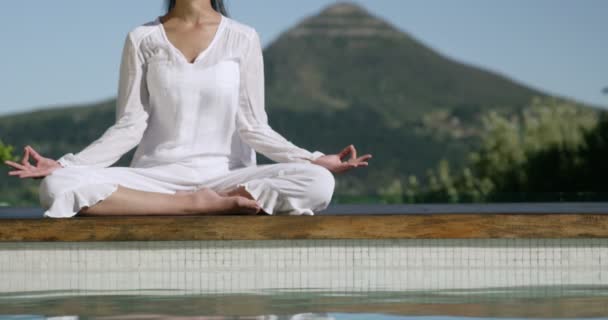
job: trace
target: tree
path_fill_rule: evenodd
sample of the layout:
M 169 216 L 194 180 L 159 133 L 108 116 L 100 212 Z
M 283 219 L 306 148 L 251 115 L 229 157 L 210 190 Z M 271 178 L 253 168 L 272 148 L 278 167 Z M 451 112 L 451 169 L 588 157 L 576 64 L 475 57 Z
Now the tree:
M 545 200 L 555 200 L 564 193 L 575 198 L 582 192 L 604 192 L 602 180 L 597 180 L 606 170 L 605 159 L 608 154 L 607 144 L 608 116 L 604 116 L 602 122 L 598 125 L 598 112 L 592 109 L 581 107 L 573 103 L 553 98 L 535 98 L 519 115 L 509 116 L 492 111 L 482 117 L 483 126 L 480 147 L 469 155 L 467 164 L 459 172 L 451 170 L 447 161 L 441 160 L 436 168 L 428 172 L 428 185 L 424 186 L 415 199 L 419 202 L 468 202 L 491 201 Z
M 14 147 L 10 145 L 5 145 L 0 138 L 0 160 L 4 163 L 5 160 L 18 161 L 19 159 L 15 156 L 12 155 L 12 154 Z

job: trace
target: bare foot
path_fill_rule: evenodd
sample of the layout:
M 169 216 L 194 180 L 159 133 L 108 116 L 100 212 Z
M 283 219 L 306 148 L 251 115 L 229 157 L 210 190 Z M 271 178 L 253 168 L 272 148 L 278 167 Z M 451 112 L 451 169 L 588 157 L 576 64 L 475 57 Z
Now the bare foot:
M 237 196 L 244 197 L 248 199 L 255 200 L 255 198 L 248 192 L 244 186 L 239 186 L 229 191 L 224 192 L 220 192 L 219 194 L 225 196 Z M 258 214 L 263 215 L 269 215 L 268 213 L 261 208 L 260 209 L 258 213 Z
M 244 186 L 240 186 L 226 192 L 223 192 L 224 195 L 229 196 L 241 196 L 245 197 L 249 199 L 255 200 L 251 194 L 246 190 Z
M 193 209 L 192 208 L 193 213 L 212 214 L 245 214 L 254 215 L 258 213 L 261 209 L 255 200 L 240 196 L 223 196 L 209 188 L 204 187 L 194 192 L 190 192 L 194 202 Z

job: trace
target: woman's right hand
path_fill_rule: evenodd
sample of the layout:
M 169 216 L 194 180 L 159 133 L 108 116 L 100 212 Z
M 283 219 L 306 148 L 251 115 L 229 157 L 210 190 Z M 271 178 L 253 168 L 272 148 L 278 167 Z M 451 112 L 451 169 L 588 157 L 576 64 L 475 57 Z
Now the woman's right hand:
M 43 157 L 30 146 L 28 144 L 24 149 L 24 155 L 20 163 L 7 160 L 4 163 L 19 170 L 8 171 L 8 174 L 18 176 L 21 178 L 28 178 L 41 179 L 48 175 L 53 171 L 59 168 L 62 168 L 61 164 L 55 160 L 49 158 Z M 36 162 L 35 166 L 29 163 L 29 158 L 30 154 Z

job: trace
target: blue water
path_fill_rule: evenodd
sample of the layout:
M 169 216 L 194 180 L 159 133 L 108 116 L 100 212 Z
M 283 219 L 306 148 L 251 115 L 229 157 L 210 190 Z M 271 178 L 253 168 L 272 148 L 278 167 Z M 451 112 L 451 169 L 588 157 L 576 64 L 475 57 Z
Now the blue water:
M 195 318 L 201 320 L 205 319 L 212 320 L 256 319 L 297 320 L 319 320 L 324 319 L 328 320 L 332 319 L 339 320 L 413 320 L 451 320 L 474 319 L 481 319 L 481 318 L 471 317 L 428 316 L 409 317 L 405 316 L 393 316 L 374 314 L 357 314 L 335 313 L 329 313 L 327 314 L 304 314 L 280 316 L 272 315 L 261 316 L 257 318 L 253 317 L 206 317 L 197 317 Z M 31 319 L 35 320 L 50 319 L 56 320 L 81 319 L 86 319 L 81 317 L 75 316 L 61 317 L 57 318 L 34 315 L 23 315 L 21 316 L 0 316 L 0 320 L 22 320 Z M 508 320 L 529 319 L 527 318 L 483 318 L 484 319 L 495 319 Z M 149 317 L 140 317 L 139 319 L 161 319 L 163 318 Z M 608 318 L 586 318 L 589 319 L 608 319 Z M 136 318 L 127 318 L 131 320 Z M 120 318 L 111 318 L 114 319 L 122 319 Z M 567 318 L 559 318 L 562 319 L 569 319 Z M 109 319 L 104 317 L 103 319 Z M 178 318 L 170 318 L 174 319 Z
M 250 316 L 241 317 L 237 316 L 230 316 L 222 317 L 214 316 L 206 317 L 202 316 L 194 318 L 189 317 L 186 319 L 230 320 L 243 319 L 250 319 L 297 320 L 373 320 L 457 320 L 480 319 L 523 320 L 527 320 L 531 318 L 500 318 L 496 317 L 492 318 L 488 317 L 484 318 L 472 317 L 431 316 L 396 316 L 368 313 L 355 314 L 341 313 L 328 313 L 324 314 L 304 313 L 305 314 L 285 315 L 272 315 Z M 47 317 L 43 315 L 18 315 L 16 316 L 0 316 L 0 320 L 35 320 L 50 319 L 54 320 L 83 319 L 94 319 L 94 318 L 75 316 L 76 315 L 60 316 L 53 316 Z M 136 317 L 112 317 L 111 319 L 185 319 L 187 318 L 178 318 L 174 317 L 166 318 L 158 317 L 151 315 Z M 599 318 L 584 318 L 587 319 L 608 319 L 604 316 Z M 110 319 L 109 317 L 97 318 L 98 319 Z M 580 319 L 578 318 L 559 318 L 562 319 Z
M 450 320 L 463 319 L 608 319 L 608 288 L 559 287 L 549 291 L 545 288 L 521 287 L 494 292 L 479 290 L 462 291 L 458 293 L 438 290 L 422 292 L 328 292 L 269 291 L 246 293 L 214 294 L 192 294 L 185 292 L 162 292 L 153 294 L 142 292 L 90 292 L 74 291 L 52 292 L 21 292 L 0 294 L 0 319 L 51 319 L 55 320 L 80 319 L 190 319 L 225 320 L 232 319 L 297 320 L 347 320 L 440 319 Z

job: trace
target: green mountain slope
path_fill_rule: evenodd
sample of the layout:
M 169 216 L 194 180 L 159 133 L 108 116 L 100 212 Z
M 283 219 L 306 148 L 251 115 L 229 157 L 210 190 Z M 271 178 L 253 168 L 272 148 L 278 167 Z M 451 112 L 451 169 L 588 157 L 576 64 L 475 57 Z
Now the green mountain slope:
M 440 55 L 390 24 L 374 16 L 358 5 L 345 2 L 329 6 L 316 15 L 307 18 L 282 34 L 265 49 L 269 109 L 286 109 L 296 111 L 331 112 L 338 110 L 358 111 L 364 108 L 380 114 L 388 126 L 405 126 L 420 120 L 425 113 L 439 108 L 448 110 L 462 117 L 469 118 L 483 108 L 502 108 L 515 109 L 528 103 L 532 96 L 542 94 L 499 75 L 454 61 Z

